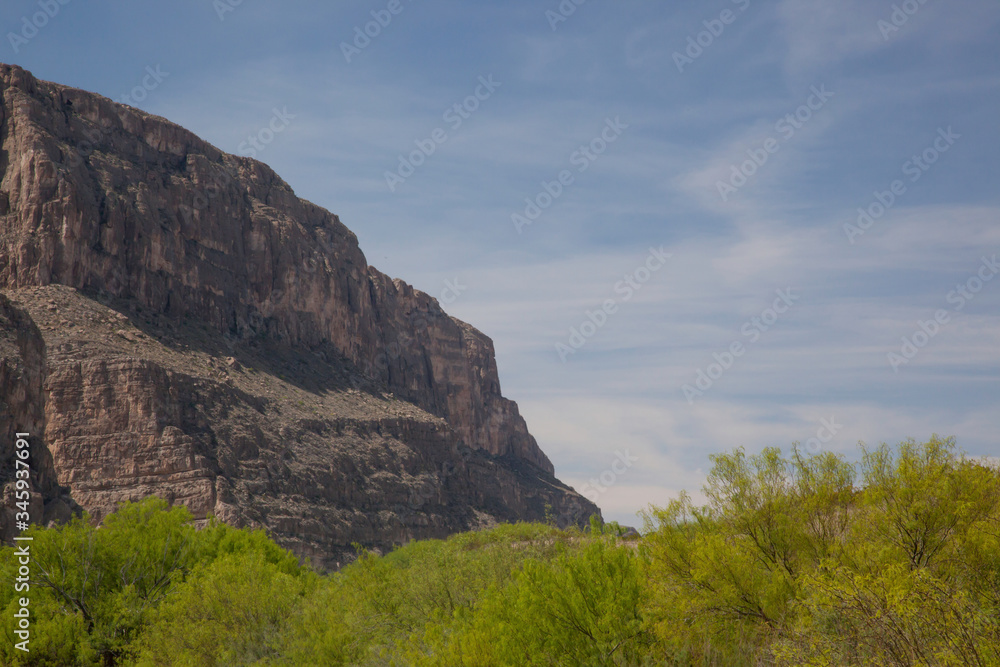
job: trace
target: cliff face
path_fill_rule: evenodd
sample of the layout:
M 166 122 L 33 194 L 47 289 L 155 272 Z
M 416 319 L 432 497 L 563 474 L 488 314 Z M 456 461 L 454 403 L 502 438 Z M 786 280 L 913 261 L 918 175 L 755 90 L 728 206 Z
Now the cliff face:
M 582 520 L 597 509 L 553 478 L 551 464 L 532 438 L 514 403 L 501 396 L 491 340 L 470 326 L 446 315 L 434 299 L 369 267 L 353 233 L 325 210 L 299 199 L 265 164 L 223 153 L 175 124 L 92 94 L 36 80 L 21 68 L 0 65 L 0 285 L 0 409 L 4 429 L 31 429 L 38 442 L 38 500 L 58 519 L 77 503 L 99 516 L 119 501 L 155 493 L 189 505 L 198 517 L 212 512 L 229 521 L 264 525 L 301 552 L 334 564 L 353 540 L 379 547 L 414 537 L 441 535 L 493 520 L 542 518 L 547 503 L 568 522 Z M 6 471 L 13 439 L 3 430 L 0 457 Z

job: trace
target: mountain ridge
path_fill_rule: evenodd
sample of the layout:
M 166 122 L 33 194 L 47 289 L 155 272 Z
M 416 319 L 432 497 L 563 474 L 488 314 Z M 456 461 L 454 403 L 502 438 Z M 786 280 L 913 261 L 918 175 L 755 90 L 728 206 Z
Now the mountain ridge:
M 422 461 L 404 475 L 405 464 L 394 473 L 401 479 L 414 472 L 442 477 L 438 491 L 451 484 L 458 502 L 468 481 L 480 478 L 484 494 L 469 496 L 470 506 L 451 517 L 442 501 L 436 529 L 422 531 L 416 516 L 404 531 L 373 528 L 362 541 L 381 547 L 408 538 L 442 534 L 483 521 L 543 518 L 548 511 L 577 524 L 598 509 L 553 478 L 553 466 L 530 434 L 514 403 L 501 395 L 492 341 L 472 326 L 445 314 L 437 300 L 369 266 L 354 234 L 332 213 L 298 197 L 272 169 L 254 159 L 227 154 L 170 121 L 81 90 L 38 80 L 18 66 L 0 65 L 0 283 L 9 324 L 24 339 L 24 318 L 38 325 L 47 368 L 40 392 L 41 428 L 53 462 L 46 503 L 58 501 L 58 517 L 75 503 L 104 514 L 126 492 L 80 492 L 79 474 L 87 465 L 74 459 L 86 434 L 52 428 L 61 414 L 52 402 L 60 395 L 100 406 L 80 416 L 94 433 L 113 427 L 118 456 L 184 451 L 212 483 L 198 492 L 202 518 L 221 503 L 228 520 L 272 527 L 262 509 L 251 510 L 253 493 L 235 504 L 220 501 L 219 486 L 247 475 L 246 462 L 226 468 L 217 453 L 234 445 L 219 436 L 235 426 L 224 417 L 191 416 L 169 400 L 169 374 L 233 385 L 224 390 L 204 389 L 216 404 L 247 407 L 260 397 L 265 385 L 244 384 L 239 372 L 272 373 L 279 404 L 292 395 L 305 404 L 315 395 L 319 422 L 335 421 L 344 396 L 365 396 L 374 421 L 387 424 L 386 405 L 409 404 L 410 422 L 436 426 L 416 437 L 401 425 L 389 438 Z M 134 415 L 120 413 L 113 378 L 131 377 L 136 393 L 133 413 L 148 409 L 151 425 L 141 445 L 131 438 Z M 301 436 L 297 444 L 283 443 L 279 430 L 303 419 L 286 420 L 281 406 L 272 420 L 282 425 L 272 434 L 260 423 L 256 451 L 322 447 L 324 435 Z M 325 562 L 343 557 L 348 541 L 302 541 L 291 529 L 286 539 Z M 88 395 L 86 372 L 66 377 L 64 365 L 72 359 L 109 380 L 104 394 Z M 75 351 L 67 326 L 82 340 L 112 340 L 115 346 Z M 10 374 L 27 377 L 24 359 L 2 361 Z M 231 358 L 225 377 L 206 359 Z M 484 480 L 488 469 L 506 480 L 498 485 Z M 153 365 L 134 362 L 136 345 Z M 186 350 L 170 347 L 179 340 L 198 341 Z M 363 480 L 379 475 L 379 465 L 372 464 Z M 305 369 L 312 365 L 329 375 L 322 377 Z M 349 509 L 349 502 L 340 497 L 337 511 Z M 105 426 L 93 416 L 104 410 Z M 273 352 L 286 366 L 266 357 Z M 378 506 L 377 493 L 366 501 Z

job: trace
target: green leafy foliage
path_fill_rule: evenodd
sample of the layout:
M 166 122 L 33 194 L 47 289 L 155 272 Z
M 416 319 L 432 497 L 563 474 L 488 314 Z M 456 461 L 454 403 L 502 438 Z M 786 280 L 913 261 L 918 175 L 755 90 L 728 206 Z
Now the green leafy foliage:
M 434 633 L 474 614 L 478 602 L 489 590 L 506 588 L 526 561 L 549 559 L 583 535 L 578 532 L 564 531 L 542 524 L 499 525 L 491 530 L 455 535 L 448 539 L 413 542 L 383 557 L 363 551 L 356 562 L 328 578 L 291 624 L 290 645 L 285 664 L 294 665 L 382 664 L 408 664 L 399 656 L 421 650 L 426 632 Z
M 555 553 L 544 558 L 530 557 L 505 581 L 496 581 L 468 608 L 426 625 L 422 634 L 414 635 L 403 647 L 403 664 L 422 665 L 606 665 L 635 664 L 647 647 L 648 637 L 639 611 L 646 593 L 635 548 L 615 539 L 615 526 L 609 526 L 606 532 L 593 524 L 590 536 L 574 535 L 570 541 L 559 545 Z
M 894 451 L 887 446 L 863 451 L 857 488 L 855 467 L 829 453 L 807 457 L 796 451 L 786 460 L 773 448 L 748 458 L 741 450 L 716 457 L 705 490 L 709 505 L 695 508 L 687 496 L 647 512 L 644 546 L 649 556 L 648 583 L 655 591 L 644 615 L 660 642 L 681 664 L 878 665 L 1000 665 L 1000 600 L 999 593 L 1000 473 L 957 454 L 953 440 L 934 438 L 925 443 L 903 442 Z
M 183 664 L 213 666 L 258 664 L 280 656 L 288 618 L 293 615 L 307 593 L 312 590 L 316 579 L 301 571 L 288 572 L 288 568 L 274 562 L 261 552 L 247 551 L 226 555 L 206 566 L 199 567 L 159 608 L 141 642 L 143 647 L 138 665 L 153 667 Z
M 594 518 L 587 530 L 560 530 L 548 524 L 511 524 L 436 540 L 413 542 L 384 555 L 359 550 L 356 562 L 322 577 L 260 532 L 235 529 L 213 521 L 196 530 L 187 511 L 154 499 L 123 506 L 97 529 L 85 517 L 56 528 L 32 529 L 31 654 L 14 650 L 13 613 L 18 604 L 12 585 L 0 587 L 1 665 L 316 665 L 410 665 L 437 667 L 689 665 L 944 666 L 1000 667 L 1000 471 L 961 456 L 951 439 L 935 439 L 864 449 L 856 466 L 831 453 L 808 456 L 794 448 L 788 457 L 772 447 L 752 456 L 740 450 L 713 456 L 701 507 L 686 494 L 644 513 L 645 534 L 633 540 L 621 526 Z M 11 583 L 18 568 L 13 548 L 0 548 L 0 577 Z
M 142 503 L 123 505 L 118 512 L 108 517 L 101 529 L 95 529 L 85 515 L 55 530 L 31 529 L 32 576 L 30 594 L 36 636 L 42 638 L 27 657 L 5 646 L 0 650 L 5 660 L 15 664 L 89 664 L 96 659 L 105 664 L 113 664 L 130 655 L 130 645 L 137 637 L 153 608 L 162 601 L 171 587 L 193 563 L 193 543 L 196 533 L 186 508 L 168 509 L 164 500 L 148 499 Z M 15 602 L 12 594 L 9 600 L 0 600 L 11 612 L 4 615 L 3 623 L 8 634 L 13 637 L 13 624 L 9 622 Z M 7 571 L 15 570 L 14 550 L 4 549 L 0 560 Z

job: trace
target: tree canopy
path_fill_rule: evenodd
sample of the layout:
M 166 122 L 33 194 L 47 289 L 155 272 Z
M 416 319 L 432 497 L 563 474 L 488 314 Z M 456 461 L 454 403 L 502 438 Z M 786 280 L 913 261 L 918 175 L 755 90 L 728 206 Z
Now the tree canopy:
M 862 448 L 856 465 L 829 451 L 808 456 L 794 446 L 786 457 L 775 447 L 750 455 L 741 449 L 713 456 L 701 507 L 687 494 L 643 513 L 643 535 L 625 538 L 621 527 L 594 519 L 585 531 L 540 524 L 506 524 L 441 540 L 415 541 L 382 556 L 359 548 L 357 560 L 336 573 L 320 575 L 260 532 L 233 528 L 214 521 L 197 530 L 186 510 L 155 499 L 124 505 L 96 528 L 85 515 L 57 528 L 32 528 L 31 653 L 15 650 L 13 614 L 19 602 L 11 584 L 0 588 L 4 641 L 0 653 L 3 665 L 348 665 L 489 666 L 735 665 L 1000 665 L 1000 471 L 962 455 L 951 438 Z M 0 578 L 12 583 L 18 566 L 12 547 L 0 548 Z

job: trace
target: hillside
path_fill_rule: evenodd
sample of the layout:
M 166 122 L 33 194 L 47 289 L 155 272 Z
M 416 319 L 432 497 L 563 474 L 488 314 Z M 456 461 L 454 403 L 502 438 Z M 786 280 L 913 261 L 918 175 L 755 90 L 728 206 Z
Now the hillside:
M 37 517 L 62 520 L 81 507 L 99 519 L 121 502 L 154 494 L 187 506 L 200 521 L 212 513 L 233 524 L 266 527 L 281 544 L 328 567 L 338 567 L 354 542 L 377 548 L 508 520 L 538 520 L 550 513 L 566 525 L 583 523 L 597 508 L 560 482 L 513 403 L 501 395 L 492 341 L 472 326 L 446 315 L 436 300 L 369 266 L 354 236 L 336 216 L 302 199 L 263 163 L 223 153 L 181 127 L 94 94 L 37 80 L 20 67 L 0 65 L 0 379 L 0 413 L 6 432 L 0 452 L 8 482 L 14 430 L 32 433 Z M 0 518 L 2 536 L 12 536 L 10 512 Z

